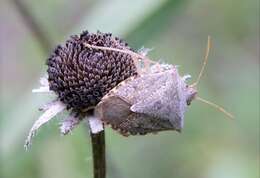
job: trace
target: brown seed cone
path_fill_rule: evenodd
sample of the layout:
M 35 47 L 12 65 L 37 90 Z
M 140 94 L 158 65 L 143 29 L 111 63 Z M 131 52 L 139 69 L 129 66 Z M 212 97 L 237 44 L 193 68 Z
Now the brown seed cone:
M 127 54 L 108 50 L 91 49 L 84 46 L 84 42 L 92 45 L 116 48 L 119 49 L 126 49 L 131 50 L 125 42 L 118 38 L 111 35 L 112 34 L 98 32 L 94 34 L 86 31 L 79 36 L 73 36 L 68 40 L 64 46 L 57 46 L 47 61 L 48 69 L 48 78 L 50 89 L 58 95 L 58 99 L 67 105 L 67 109 L 73 109 L 78 111 L 85 110 L 94 106 L 100 101 L 103 96 L 119 83 L 129 77 L 137 74 L 136 67 L 131 56 Z

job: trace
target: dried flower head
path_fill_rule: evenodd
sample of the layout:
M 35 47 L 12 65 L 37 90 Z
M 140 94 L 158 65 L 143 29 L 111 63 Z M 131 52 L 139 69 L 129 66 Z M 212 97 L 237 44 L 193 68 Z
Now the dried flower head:
M 106 94 L 119 83 L 131 76 L 137 75 L 137 69 L 132 55 L 118 51 L 115 51 L 96 49 L 86 47 L 86 44 L 117 49 L 127 51 L 134 53 L 127 43 L 117 37 L 113 37 L 111 33 L 103 33 L 99 32 L 95 33 L 90 33 L 86 31 L 79 36 L 73 36 L 63 45 L 58 45 L 47 60 L 48 69 L 47 70 L 48 77 L 40 80 L 42 86 L 38 89 L 33 90 L 33 92 L 54 92 L 57 96 L 56 100 L 43 106 L 41 109 L 44 113 L 35 123 L 32 128 L 26 141 L 26 147 L 30 144 L 31 140 L 38 128 L 47 122 L 57 114 L 65 109 L 72 111 L 69 116 L 61 124 L 60 128 L 62 133 L 65 134 L 69 133 L 90 111 L 91 113 L 93 109 L 100 100 Z M 89 122 L 94 132 L 98 132 L 103 127 L 101 121 L 91 118 Z
M 103 33 L 99 32 L 95 33 L 90 33 L 86 31 L 79 36 L 74 36 L 69 39 L 64 46 L 58 46 L 51 55 L 47 62 L 48 68 L 48 78 L 50 89 L 58 95 L 58 99 L 66 105 L 67 109 L 82 110 L 86 111 L 92 108 L 101 100 L 101 98 L 119 83 L 131 76 L 136 75 L 136 68 L 133 61 L 132 56 L 127 54 L 113 51 L 86 48 L 83 44 L 95 45 L 105 47 L 109 47 L 124 50 L 131 50 L 125 42 L 118 38 L 114 37 L 108 33 Z

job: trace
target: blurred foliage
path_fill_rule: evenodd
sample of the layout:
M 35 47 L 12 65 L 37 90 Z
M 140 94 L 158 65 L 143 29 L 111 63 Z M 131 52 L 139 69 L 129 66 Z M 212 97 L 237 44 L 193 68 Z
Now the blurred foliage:
M 174 177 L 213 178 L 253 178 L 259 177 L 259 50 L 259 1 L 255 0 L 242 1 L 228 0 L 211 1 L 201 0 L 188 1 L 174 0 L 135 0 L 131 1 L 113 0 L 86 1 L 80 0 L 70 1 L 52 0 L 42 1 L 24 0 L 23 3 L 54 46 L 64 41 L 71 35 L 84 30 L 110 32 L 127 40 L 133 48 L 137 49 L 143 46 L 155 49 L 149 54 L 152 59 L 180 65 L 179 69 L 182 74 L 188 73 L 194 76 L 198 75 L 203 58 L 207 35 L 211 35 L 213 39 L 213 46 L 207 68 L 199 87 L 199 95 L 210 100 L 223 105 L 237 117 L 233 121 L 226 119 L 224 115 L 198 101 L 194 101 L 188 109 L 185 119 L 185 127 L 181 134 L 174 132 L 163 132 L 156 135 L 140 136 L 125 138 L 108 128 L 106 136 L 108 164 L 108 177 L 115 178 L 141 178 L 145 177 L 154 178 Z M 74 177 L 80 178 L 92 177 L 92 163 L 90 142 L 87 131 L 83 124 L 70 135 L 62 138 L 58 132 L 58 120 L 42 128 L 34 140 L 33 146 L 28 153 L 22 148 L 29 129 L 35 119 L 41 114 L 37 109 L 42 104 L 51 99 L 43 95 L 31 95 L 31 89 L 37 86 L 39 77 L 43 75 L 46 69 L 45 62 L 49 52 L 44 51 L 39 40 L 22 17 L 12 0 L 5 0 L 0 2 L 0 43 L 1 75 L 0 130 L 0 177 L 10 178 L 51 177 L 59 178 Z

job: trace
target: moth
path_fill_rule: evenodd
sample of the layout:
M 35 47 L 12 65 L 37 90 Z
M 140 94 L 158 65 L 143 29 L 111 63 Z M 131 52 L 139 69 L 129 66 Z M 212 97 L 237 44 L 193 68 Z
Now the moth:
M 121 83 L 107 94 L 96 107 L 96 114 L 103 122 L 111 125 L 115 129 L 119 130 L 121 134 L 126 135 L 130 133 L 131 135 L 142 134 L 167 130 L 172 130 L 181 131 L 183 124 L 184 114 L 186 107 L 195 96 L 197 91 L 185 84 L 184 79 L 179 76 L 177 69 L 174 65 L 171 69 L 161 72 L 155 73 L 129 78 L 128 80 Z
M 138 134 L 143 135 L 149 133 L 156 133 L 160 131 L 172 130 L 180 132 L 184 125 L 184 114 L 188 105 L 190 105 L 192 100 L 197 99 L 212 106 L 225 113 L 227 116 L 232 118 L 233 116 L 221 107 L 213 103 L 203 99 L 197 96 L 197 90 L 196 88 L 202 75 L 208 59 L 210 44 L 210 36 L 209 38 L 206 53 L 203 65 L 196 82 L 190 85 L 186 84 L 187 75 L 182 77 L 179 74 L 176 66 L 154 63 L 143 55 L 141 56 L 135 53 L 121 50 L 121 52 L 128 53 L 132 55 L 136 55 L 136 57 L 143 60 L 145 72 L 140 71 L 138 76 L 131 77 L 119 84 L 107 94 L 102 99 L 95 108 L 95 116 L 100 119 L 104 123 L 111 126 L 113 129 L 117 130 L 121 134 L 125 136 Z M 95 46 L 89 46 L 87 47 L 108 50 L 120 51 L 119 49 L 107 48 Z

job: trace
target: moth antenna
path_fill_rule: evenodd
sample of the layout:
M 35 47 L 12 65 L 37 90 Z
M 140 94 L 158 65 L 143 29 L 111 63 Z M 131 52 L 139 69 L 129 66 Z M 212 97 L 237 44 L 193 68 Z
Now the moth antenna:
M 196 96 L 195 99 L 211 106 L 215 108 L 226 115 L 228 117 L 232 119 L 234 119 L 234 117 L 231 113 L 227 112 L 224 108 L 212 102 L 206 100 L 200 97 Z
M 198 76 L 196 82 L 195 81 L 192 85 L 191 83 L 191 87 L 193 87 L 197 86 L 204 72 L 206 64 L 207 64 L 208 60 L 209 53 L 211 46 L 211 38 L 209 35 L 207 41 L 207 46 L 204 58 L 202 67 Z
M 136 58 L 135 60 L 134 58 L 135 65 L 138 66 L 138 60 L 140 59 L 144 60 L 145 65 L 147 66 L 149 64 L 157 64 L 157 62 L 151 60 L 145 56 L 134 52 L 130 50 L 126 49 L 120 49 L 108 47 L 100 46 L 91 45 L 87 43 L 84 43 L 85 47 L 90 48 L 104 50 L 119 52 L 131 55 L 131 56 Z

